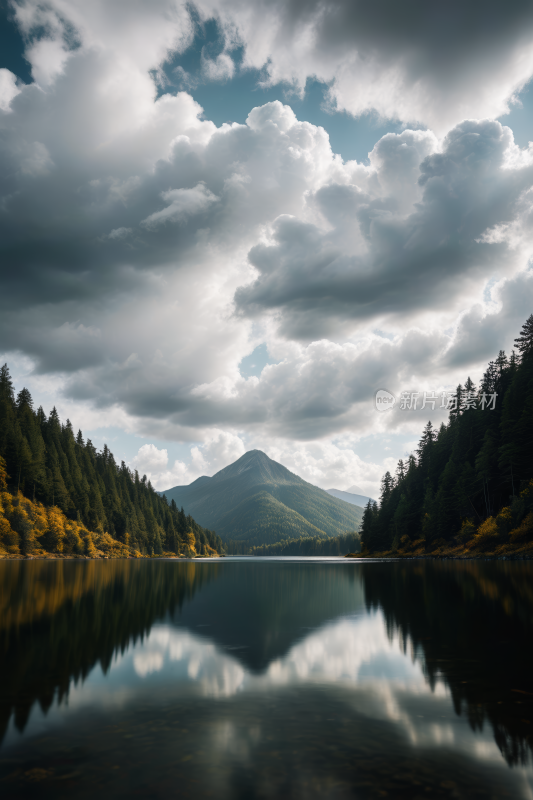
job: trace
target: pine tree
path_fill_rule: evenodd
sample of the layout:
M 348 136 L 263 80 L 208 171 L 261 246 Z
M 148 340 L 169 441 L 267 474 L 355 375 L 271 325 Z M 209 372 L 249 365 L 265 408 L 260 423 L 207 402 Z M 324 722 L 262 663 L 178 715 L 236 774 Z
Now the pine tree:
M 13 385 L 7 364 L 6 362 L 0 369 L 0 396 L 6 401 L 14 401 L 14 392 Z
M 481 392 L 484 392 L 488 394 L 492 394 L 495 390 L 496 385 L 497 375 L 498 374 L 496 365 L 494 361 L 490 361 L 486 371 L 483 376 L 481 384 Z
M 392 490 L 394 486 L 394 481 L 389 471 L 387 471 L 383 477 L 381 482 L 381 486 L 380 503 L 382 505 L 388 501 L 390 497 Z
M 434 443 L 436 439 L 436 435 L 431 422 L 429 420 L 425 427 L 417 449 L 418 463 L 424 471 L 428 470 L 431 459 L 431 455 Z
M 398 486 L 401 483 L 405 477 L 406 472 L 406 468 L 403 459 L 399 459 L 396 471 L 396 482 Z
M 30 393 L 28 389 L 24 388 L 17 394 L 17 407 L 20 411 L 20 409 L 26 407 L 33 411 L 33 400 Z
M 533 351 L 533 314 L 531 314 L 524 324 L 518 338 L 514 340 L 516 346 L 522 355 Z

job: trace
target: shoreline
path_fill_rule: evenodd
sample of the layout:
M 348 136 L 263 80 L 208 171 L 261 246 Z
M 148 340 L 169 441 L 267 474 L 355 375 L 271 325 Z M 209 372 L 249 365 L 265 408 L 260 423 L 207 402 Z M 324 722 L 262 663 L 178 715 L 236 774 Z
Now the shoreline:
M 85 561 L 89 560 L 94 561 L 113 560 L 133 560 L 137 561 L 152 560 L 185 561 L 222 559 L 226 555 L 185 557 L 185 556 L 134 556 L 119 555 L 103 556 L 88 556 L 73 554 L 64 555 L 51 553 L 53 554 L 39 555 L 5 554 L 0 554 L 0 561 L 15 560 L 40 560 L 47 561 L 80 560 Z
M 533 560 L 533 551 L 531 549 L 524 551 L 497 553 L 492 552 L 484 553 L 472 553 L 467 551 L 460 553 L 393 553 L 389 552 L 373 553 L 348 553 L 344 558 L 356 559 L 362 561 L 417 561 L 429 559 L 433 561 L 529 561 Z
M 533 560 L 533 553 L 504 554 L 498 555 L 489 553 L 455 554 L 389 554 L 381 553 L 379 554 L 347 554 L 336 558 L 364 562 L 395 562 L 429 560 L 438 561 L 525 561 Z M 122 560 L 145 561 L 149 560 L 190 562 L 199 561 L 208 561 L 226 558 L 226 555 L 188 557 L 184 556 L 126 556 L 122 555 L 112 556 L 85 556 L 73 554 L 66 555 L 60 554 L 34 555 L 8 554 L 0 554 L 0 561 L 94 561 L 111 561 Z M 299 556 L 298 559 L 305 559 L 314 560 L 314 557 Z M 253 559 L 258 557 L 250 556 L 248 558 Z M 269 558 L 265 556 L 261 558 Z
M 488 553 L 486 554 L 476 553 L 478 554 L 457 554 L 453 555 L 441 554 L 443 555 L 435 554 L 416 555 L 404 554 L 386 555 L 380 554 L 372 555 L 368 554 L 364 555 L 357 554 L 355 555 L 349 554 L 343 557 L 347 559 L 365 561 L 391 561 L 400 562 L 408 560 L 461 561 L 526 561 L 533 560 L 533 554 L 515 554 L 497 555 Z

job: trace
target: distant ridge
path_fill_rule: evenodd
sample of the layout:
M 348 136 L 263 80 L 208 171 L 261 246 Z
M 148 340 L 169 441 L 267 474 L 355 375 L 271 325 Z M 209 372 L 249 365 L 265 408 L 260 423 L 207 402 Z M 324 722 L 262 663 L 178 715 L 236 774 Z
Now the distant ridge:
M 327 493 L 344 501 L 357 506 L 363 508 L 367 505 L 368 501 L 373 499 L 364 495 L 336 489 L 327 489 Z
M 291 538 L 310 537 L 328 538 L 358 528 L 362 519 L 362 509 L 335 497 L 321 489 L 308 483 L 259 450 L 252 450 L 211 477 L 203 476 L 189 485 L 170 488 L 164 492 L 169 502 L 173 500 L 200 523 L 217 532 L 223 539 L 248 542 L 252 545 L 268 544 Z

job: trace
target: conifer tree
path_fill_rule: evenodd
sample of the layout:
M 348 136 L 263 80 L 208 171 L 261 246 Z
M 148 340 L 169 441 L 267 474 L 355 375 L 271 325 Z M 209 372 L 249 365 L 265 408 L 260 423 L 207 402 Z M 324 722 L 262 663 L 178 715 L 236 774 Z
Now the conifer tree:
M 531 314 L 524 324 L 518 338 L 514 340 L 517 348 L 523 356 L 525 354 L 533 351 L 533 314 Z

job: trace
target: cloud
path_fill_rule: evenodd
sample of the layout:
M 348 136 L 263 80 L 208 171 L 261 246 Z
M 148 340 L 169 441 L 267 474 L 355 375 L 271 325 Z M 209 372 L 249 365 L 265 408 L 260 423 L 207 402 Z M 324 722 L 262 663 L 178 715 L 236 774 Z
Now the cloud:
M 114 421 L 152 441 L 185 441 L 193 448 L 189 461 L 169 465 L 166 449 L 139 453 L 137 462 L 162 488 L 216 471 L 252 445 L 266 450 L 309 480 L 324 486 L 357 483 L 370 492 L 383 465 L 361 462 L 353 452 L 362 436 L 402 431 L 415 439 L 428 412 L 376 414 L 373 402 L 375 390 L 440 390 L 479 376 L 488 356 L 510 345 L 531 309 L 531 222 L 532 152 L 515 147 L 510 130 L 491 120 L 456 120 L 465 99 L 480 89 L 474 70 L 486 68 L 475 39 L 470 58 L 464 34 L 452 24 L 446 47 L 456 46 L 465 86 L 437 65 L 439 26 L 417 18 L 411 34 L 403 16 L 413 22 L 412 6 L 404 7 L 399 22 L 376 29 L 375 10 L 359 4 L 200 3 L 201 14 L 218 14 L 229 44 L 241 42 L 248 63 L 266 64 L 271 78 L 306 76 L 314 53 L 319 77 L 331 74 L 334 94 L 351 75 L 354 98 L 369 74 L 368 90 L 388 115 L 394 111 L 385 83 L 411 104 L 402 114 L 424 107 L 438 129 L 389 134 L 376 143 L 367 165 L 344 161 L 332 152 L 326 130 L 297 118 L 293 110 L 278 101 L 251 109 L 245 124 L 213 125 L 189 92 L 158 94 L 155 75 L 166 58 L 192 41 L 193 27 L 186 6 L 169 0 L 130 4 L 127 10 L 102 2 L 50 2 L 46 7 L 29 0 L 16 11 L 40 85 L 17 86 L 3 71 L 9 112 L 2 115 L 0 226 L 2 285 L 0 296 L 0 345 L 3 352 L 21 354 L 34 364 L 34 380 L 61 386 L 63 404 L 89 420 Z M 501 40 L 486 71 L 487 87 L 500 68 L 499 104 L 515 77 L 509 65 L 529 36 L 529 21 L 510 10 L 500 28 Z M 266 343 L 271 360 L 257 377 L 242 378 L 238 364 L 261 343 Z M 359 26 L 376 52 L 361 66 L 365 48 Z M 215 80 L 231 69 L 227 59 L 219 58 Z M 40 42 L 52 42 L 48 62 L 36 48 Z M 441 106 L 454 118 L 450 129 L 439 115 Z M 263 27 L 252 28 L 259 10 L 264 12 Z M 452 4 L 449 19 L 456 19 L 459 8 Z
M 210 431 L 204 443 L 201 447 L 193 447 L 191 452 L 192 454 L 192 468 L 204 474 L 212 475 L 229 464 L 234 462 L 244 454 L 246 449 L 244 443 L 240 437 L 230 432 L 216 429 Z
M 516 246 L 502 259 L 501 237 L 496 241 L 483 238 L 484 232 L 516 213 L 524 203 L 529 217 L 530 200 L 524 198 L 533 178 L 533 160 L 518 169 L 509 168 L 508 162 L 513 143 L 510 130 L 495 122 L 469 122 L 462 123 L 448 134 L 440 149 L 431 134 L 407 131 L 399 135 L 388 134 L 374 147 L 368 170 L 342 185 L 326 184 L 315 194 L 314 202 L 329 224 L 325 227 L 285 215 L 273 222 L 271 241 L 256 245 L 248 256 L 260 275 L 254 283 L 238 290 L 236 298 L 241 311 L 252 316 L 273 310 L 281 311 L 282 330 L 288 336 L 308 339 L 331 333 L 342 320 L 385 316 L 390 319 L 427 308 L 453 308 L 469 294 L 473 283 L 510 274 L 523 263 L 528 251 Z
M 107 237 L 112 240 L 122 239 L 126 237 L 133 232 L 133 228 L 122 227 L 111 230 Z
M 157 473 L 167 468 L 168 460 L 168 453 L 166 449 L 160 450 L 153 444 L 146 444 L 140 447 L 138 454 L 131 463 L 142 472 L 153 473 Z
M 371 496 L 378 497 L 380 481 L 383 471 L 383 464 L 365 461 L 354 452 L 356 442 L 347 438 L 338 442 L 289 443 L 281 438 L 268 443 L 265 449 L 268 455 L 308 482 L 324 489 L 335 488 L 346 490 L 355 483 Z
M 146 444 L 141 446 L 137 454 L 130 462 L 132 469 L 138 470 L 139 474 L 146 475 L 156 490 L 162 490 L 180 484 L 186 484 L 192 481 L 198 475 L 191 473 L 185 463 L 178 460 L 170 468 L 168 462 L 168 452 L 166 448 L 160 450 L 153 444 Z
M 207 210 L 211 204 L 220 200 L 206 188 L 204 183 L 201 182 L 191 189 L 178 189 L 170 190 L 161 193 L 162 199 L 169 204 L 162 210 L 153 213 L 140 223 L 145 227 L 152 230 L 167 223 L 179 223 L 184 221 L 190 216 L 198 214 Z
M 34 177 L 44 176 L 48 175 L 55 166 L 45 145 L 39 142 L 34 142 L 28 149 L 26 157 L 22 158 L 20 163 L 22 174 Z
M 225 49 L 214 59 L 202 57 L 203 76 L 209 80 L 225 80 L 233 76 L 235 68 L 230 52 L 239 45 L 244 51 L 243 68 L 252 67 L 263 72 L 265 84 L 287 83 L 303 93 L 308 77 L 326 83 L 332 108 L 356 115 L 371 113 L 408 123 L 419 122 L 442 134 L 465 118 L 493 118 L 507 113 L 516 96 L 533 75 L 533 12 L 528 4 L 464 3 L 454 0 L 441 7 L 431 7 L 414 0 L 406 0 L 401 7 L 393 0 L 371 5 L 360 0 L 310 0 L 304 4 L 296 0 L 196 0 L 195 11 L 203 21 L 218 20 Z M 79 49 L 115 53 L 116 63 L 134 73 L 160 71 L 164 60 L 173 54 L 183 52 L 193 40 L 195 26 L 190 5 L 182 0 L 159 0 L 112 8 L 103 0 L 84 3 L 80 0 L 51 0 L 45 6 L 37 0 L 12 3 L 16 19 L 28 43 L 27 54 L 35 79 L 43 86 L 51 85 Z
M 15 75 L 7 69 L 1 67 L 0 72 L 0 111 L 9 113 L 11 101 L 19 94 L 20 90 L 17 85 L 17 79 Z
M 202 72 L 206 80 L 223 81 L 233 78 L 235 71 L 235 65 L 231 57 L 226 53 L 221 53 L 214 59 L 202 57 Z
M 244 454 L 245 448 L 243 441 L 237 435 L 227 431 L 212 429 L 207 434 L 203 443 L 192 447 L 188 466 L 182 461 L 176 460 L 171 468 L 168 463 L 168 452 L 166 448 L 160 450 L 153 444 L 146 444 L 141 446 L 137 454 L 131 461 L 131 466 L 142 474 L 146 474 L 156 490 L 164 490 L 174 486 L 188 484 L 202 475 L 207 475 L 211 476 Z
M 465 118 L 497 117 L 509 110 L 509 103 L 533 75 L 533 10 L 526 4 L 464 3 L 454 0 L 442 6 L 422 4 L 417 0 L 409 0 L 400 5 L 394 0 L 371 4 L 358 0 L 311 0 L 303 4 L 297 0 L 260 0 L 251 4 L 246 0 L 198 0 L 197 5 L 205 17 L 216 16 L 225 30 L 229 41 L 239 38 L 245 49 L 245 65 L 266 71 L 266 85 L 287 82 L 303 92 L 308 78 L 315 78 L 328 85 L 331 105 L 356 116 L 372 112 L 409 123 L 419 122 L 442 134 Z

